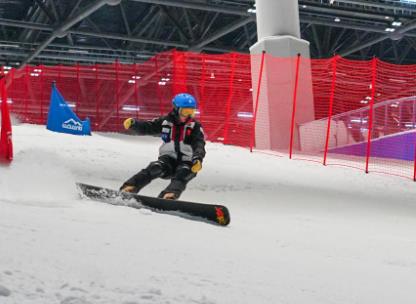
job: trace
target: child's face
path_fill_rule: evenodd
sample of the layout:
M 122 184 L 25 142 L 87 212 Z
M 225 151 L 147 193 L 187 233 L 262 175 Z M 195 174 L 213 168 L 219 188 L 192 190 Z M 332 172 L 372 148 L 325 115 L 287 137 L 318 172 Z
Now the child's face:
M 179 119 L 181 123 L 185 123 L 188 118 L 187 117 L 179 116 Z

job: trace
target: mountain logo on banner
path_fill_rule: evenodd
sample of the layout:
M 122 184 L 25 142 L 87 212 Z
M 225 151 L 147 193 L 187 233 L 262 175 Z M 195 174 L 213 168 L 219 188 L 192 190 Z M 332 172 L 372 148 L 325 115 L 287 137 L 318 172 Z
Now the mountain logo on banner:
M 79 122 L 78 122 L 71 118 L 72 119 L 70 119 L 66 121 L 62 124 L 62 128 L 72 130 L 81 131 L 82 133 L 82 124 Z
M 76 135 L 91 135 L 91 130 L 90 121 L 88 118 L 84 121 L 80 120 L 70 107 L 58 90 L 54 82 L 52 88 L 50 103 L 49 113 L 48 114 L 47 129 L 51 131 Z

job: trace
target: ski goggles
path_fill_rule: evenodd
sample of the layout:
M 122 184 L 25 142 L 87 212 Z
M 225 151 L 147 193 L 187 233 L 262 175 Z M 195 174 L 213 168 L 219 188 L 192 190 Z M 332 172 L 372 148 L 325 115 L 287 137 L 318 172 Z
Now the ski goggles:
M 179 111 L 179 115 L 183 117 L 194 117 L 196 113 L 196 109 L 192 108 L 180 108 Z

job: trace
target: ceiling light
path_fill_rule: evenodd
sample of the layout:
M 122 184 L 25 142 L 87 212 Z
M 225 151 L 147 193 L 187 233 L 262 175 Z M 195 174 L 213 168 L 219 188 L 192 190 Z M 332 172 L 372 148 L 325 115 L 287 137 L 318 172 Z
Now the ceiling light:
M 249 112 L 239 112 L 237 115 L 238 117 L 243 118 L 253 118 L 253 113 Z
M 140 111 L 140 107 L 138 106 L 128 105 L 124 105 L 122 109 L 125 111 Z
M 7 98 L 7 104 L 12 104 L 13 102 L 11 98 Z M 0 103 L 1 105 L 2 101 L 0 98 Z
M 6 47 L 15 48 L 19 48 L 19 45 L 8 44 L 4 44 L 2 43 L 1 42 L 0 47 Z
M 68 51 L 69 53 L 82 54 L 87 54 L 90 52 L 87 50 L 83 50 L 73 49 L 69 49 Z

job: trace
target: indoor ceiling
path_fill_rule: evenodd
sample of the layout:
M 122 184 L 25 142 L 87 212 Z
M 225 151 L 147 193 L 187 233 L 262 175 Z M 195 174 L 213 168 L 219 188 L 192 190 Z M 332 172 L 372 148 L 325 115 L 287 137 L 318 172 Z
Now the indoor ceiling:
M 114 62 L 116 58 L 125 63 L 139 62 L 147 59 L 157 53 L 171 49 L 186 50 L 197 52 L 218 53 L 235 51 L 249 53 L 249 47 L 257 41 L 254 0 L 73 0 L 2 0 L 0 4 L 0 63 L 11 65 L 21 65 L 27 63 L 59 64 L 88 63 L 107 63 Z M 311 54 L 313 58 L 327 58 L 336 53 L 350 58 L 367 59 L 376 56 L 386 61 L 398 63 L 416 63 L 416 1 L 410 0 L 395 1 L 382 0 L 299 0 L 302 38 L 311 42 Z

